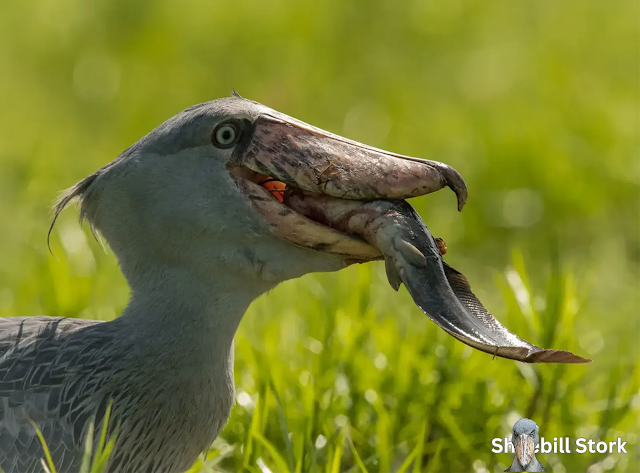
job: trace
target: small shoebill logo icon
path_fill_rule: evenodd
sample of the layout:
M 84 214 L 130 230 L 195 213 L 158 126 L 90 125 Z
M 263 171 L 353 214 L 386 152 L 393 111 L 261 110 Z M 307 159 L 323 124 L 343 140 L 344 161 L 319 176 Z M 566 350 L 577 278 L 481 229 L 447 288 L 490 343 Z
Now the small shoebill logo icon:
M 533 421 L 526 418 L 522 418 L 515 423 L 513 427 L 512 440 L 515 450 L 515 457 L 511 466 L 505 472 L 543 472 L 546 470 L 535 457 L 535 450 L 539 443 L 539 432 L 538 425 Z

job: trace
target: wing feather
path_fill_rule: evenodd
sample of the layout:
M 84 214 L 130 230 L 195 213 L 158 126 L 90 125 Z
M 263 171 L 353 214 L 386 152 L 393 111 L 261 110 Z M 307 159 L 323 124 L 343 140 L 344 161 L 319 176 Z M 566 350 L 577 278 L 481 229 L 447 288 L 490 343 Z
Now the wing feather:
M 78 467 L 82 458 L 83 448 L 80 441 L 83 429 L 90 416 L 90 397 L 93 391 L 73 382 L 78 372 L 88 368 L 81 363 L 83 345 L 79 341 L 81 333 L 101 322 L 76 319 L 45 317 L 0 318 L 0 471 L 7 473 L 42 472 L 41 459 L 44 453 L 32 422 L 44 435 L 58 472 L 68 471 Z

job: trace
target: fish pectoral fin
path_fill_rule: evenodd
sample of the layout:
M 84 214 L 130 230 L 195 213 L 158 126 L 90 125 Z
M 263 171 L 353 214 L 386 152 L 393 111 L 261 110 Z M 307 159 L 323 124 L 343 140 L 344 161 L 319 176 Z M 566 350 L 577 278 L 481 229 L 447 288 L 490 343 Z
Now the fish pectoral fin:
M 385 269 L 388 281 L 391 287 L 397 292 L 402 283 L 400 276 L 396 268 L 395 263 L 391 257 L 385 257 Z
M 425 267 L 427 263 L 424 254 L 420 250 L 410 243 L 405 240 L 401 238 L 396 238 L 394 242 L 395 249 L 398 251 L 407 262 L 417 267 Z
M 388 281 L 392 288 L 397 291 L 403 282 L 403 278 L 406 273 L 407 265 L 413 266 L 419 268 L 424 268 L 427 263 L 425 256 L 419 249 L 407 241 L 399 237 L 396 237 L 389 241 L 392 249 L 392 255 L 385 256 L 385 269 Z

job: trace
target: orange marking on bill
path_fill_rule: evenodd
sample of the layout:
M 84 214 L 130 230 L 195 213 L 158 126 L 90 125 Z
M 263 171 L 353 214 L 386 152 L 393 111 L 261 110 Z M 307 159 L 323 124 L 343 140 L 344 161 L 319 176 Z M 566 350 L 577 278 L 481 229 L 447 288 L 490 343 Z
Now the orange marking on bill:
M 277 181 L 271 178 L 270 178 L 259 184 L 271 193 L 281 204 L 284 200 L 284 193 L 286 189 L 287 185 L 281 181 Z

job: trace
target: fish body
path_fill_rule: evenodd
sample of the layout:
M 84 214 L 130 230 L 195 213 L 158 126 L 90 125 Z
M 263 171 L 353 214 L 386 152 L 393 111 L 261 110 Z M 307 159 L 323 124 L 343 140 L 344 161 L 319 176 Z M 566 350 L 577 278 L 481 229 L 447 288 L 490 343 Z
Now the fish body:
M 389 199 L 364 202 L 343 200 L 298 190 L 285 195 L 285 202 L 295 210 L 339 231 L 362 239 L 379 250 L 384 258 L 386 272 L 390 285 L 396 290 L 404 283 L 415 302 L 431 320 L 448 333 L 469 346 L 493 355 L 530 363 L 548 362 L 553 363 L 584 363 L 592 361 L 567 351 L 542 348 L 532 344 L 514 334 L 501 324 L 482 304 L 473 292 L 465 276 L 445 262 L 442 256 L 444 246 L 434 238 L 418 214 L 407 201 Z

